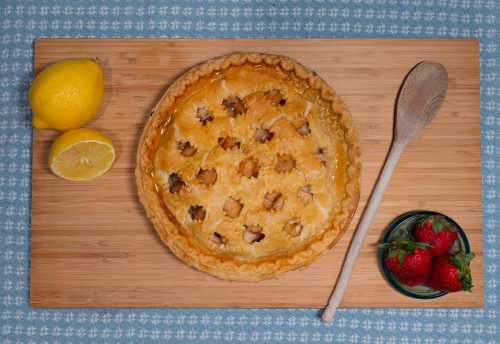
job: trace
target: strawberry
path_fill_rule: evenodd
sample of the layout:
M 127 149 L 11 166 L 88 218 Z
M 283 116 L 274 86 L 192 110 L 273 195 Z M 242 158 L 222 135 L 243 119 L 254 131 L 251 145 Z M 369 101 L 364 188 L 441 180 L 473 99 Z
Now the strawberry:
M 472 287 L 472 280 L 470 268 L 470 263 L 474 257 L 474 253 L 467 253 L 461 252 L 453 256 L 447 254 L 447 253 L 436 258 L 433 264 L 427 285 L 437 290 L 453 292 L 463 290 L 470 291 Z
M 426 281 L 430 272 L 432 263 L 432 257 L 428 248 L 429 245 L 425 243 L 414 242 L 413 240 L 405 239 L 399 239 L 379 246 L 386 250 L 385 261 L 387 267 L 400 282 L 406 285 L 411 286 L 422 284 Z
M 417 241 L 431 244 L 430 253 L 434 256 L 438 256 L 449 251 L 458 236 L 457 232 L 452 229 L 450 224 L 444 217 L 437 215 L 433 215 L 424 218 L 423 221 L 419 222 L 413 233 Z

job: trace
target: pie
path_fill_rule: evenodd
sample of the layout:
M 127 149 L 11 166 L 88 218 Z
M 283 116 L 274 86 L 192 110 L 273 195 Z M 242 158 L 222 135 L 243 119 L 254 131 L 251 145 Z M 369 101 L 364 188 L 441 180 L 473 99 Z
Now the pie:
M 179 259 L 197 269 L 222 279 L 238 281 L 258 281 L 276 277 L 285 272 L 307 266 L 336 243 L 349 224 L 359 200 L 360 151 L 351 115 L 330 86 L 316 74 L 289 57 L 257 53 L 237 53 L 210 60 L 189 70 L 170 86 L 153 111 L 144 129 L 137 151 L 136 179 L 140 201 L 161 239 Z

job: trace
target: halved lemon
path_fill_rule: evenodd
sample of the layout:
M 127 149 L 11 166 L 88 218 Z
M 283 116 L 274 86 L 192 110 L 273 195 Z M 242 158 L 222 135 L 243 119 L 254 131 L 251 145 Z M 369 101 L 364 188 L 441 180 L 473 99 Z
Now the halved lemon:
M 62 178 L 73 181 L 86 181 L 91 180 L 106 173 L 111 167 L 115 158 L 115 150 L 111 139 L 107 136 L 94 129 L 81 128 L 68 131 L 59 136 L 53 143 L 49 157 L 49 167 L 54 174 Z

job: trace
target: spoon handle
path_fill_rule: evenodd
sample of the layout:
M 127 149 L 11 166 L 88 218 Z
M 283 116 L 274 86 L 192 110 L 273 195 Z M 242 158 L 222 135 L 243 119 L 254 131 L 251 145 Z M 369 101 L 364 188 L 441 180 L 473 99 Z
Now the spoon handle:
M 390 180 L 394 170 L 405 147 L 406 142 L 394 142 L 391 147 L 390 151 L 377 182 L 369 199 L 351 243 L 339 277 L 333 293 L 330 298 L 329 302 L 322 315 L 322 320 L 326 322 L 331 322 L 336 311 L 341 302 L 358 256 L 363 244 L 364 239 L 368 231 L 370 225 L 377 211 L 385 190 Z

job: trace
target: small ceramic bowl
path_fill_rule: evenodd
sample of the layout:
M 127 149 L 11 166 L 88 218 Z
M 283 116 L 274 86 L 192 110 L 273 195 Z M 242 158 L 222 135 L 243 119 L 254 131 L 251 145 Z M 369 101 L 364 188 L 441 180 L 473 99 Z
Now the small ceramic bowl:
M 407 231 L 411 232 L 416 225 L 423 217 L 427 217 L 433 215 L 438 215 L 443 216 L 458 233 L 458 238 L 448 253 L 453 254 L 460 252 L 470 253 L 470 245 L 465 233 L 461 227 L 452 219 L 445 215 L 432 211 L 419 210 L 405 213 L 399 216 L 389 224 L 384 233 L 383 239 L 383 243 L 389 242 L 403 231 Z M 401 293 L 412 298 L 423 299 L 431 299 L 443 296 L 448 293 L 442 291 L 436 290 L 426 286 L 420 285 L 410 287 L 399 282 L 387 268 L 385 261 L 385 253 L 383 249 L 379 249 L 379 263 L 383 274 L 391 286 Z

